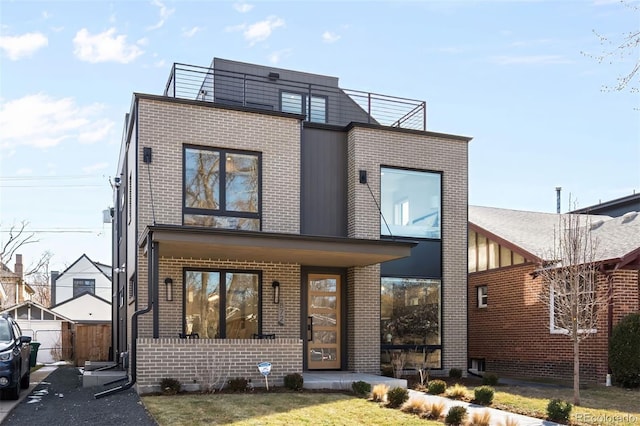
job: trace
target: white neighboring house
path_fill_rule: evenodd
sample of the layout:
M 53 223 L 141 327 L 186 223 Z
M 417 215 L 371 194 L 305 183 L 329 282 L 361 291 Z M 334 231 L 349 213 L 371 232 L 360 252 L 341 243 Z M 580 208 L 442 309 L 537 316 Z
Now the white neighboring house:
M 111 310 L 111 304 L 109 301 L 90 293 L 86 292 L 74 298 L 63 302 L 51 308 L 53 312 L 71 319 L 76 323 L 88 324 L 89 323 L 110 323 L 112 315 Z
M 36 361 L 39 363 L 49 363 L 65 359 L 71 351 L 71 340 L 70 335 L 73 324 L 72 320 L 37 303 L 30 301 L 26 301 L 16 305 L 12 306 L 0 312 L 0 314 L 6 313 L 14 318 L 20 327 L 23 334 L 31 337 L 34 342 L 40 343 L 38 350 Z
M 68 300 L 72 299 L 85 293 L 91 293 L 105 300 L 111 300 L 112 296 L 111 271 L 111 266 L 92 261 L 86 254 L 84 254 L 64 271 L 60 274 L 56 271 L 51 271 L 51 306 L 57 306 Z

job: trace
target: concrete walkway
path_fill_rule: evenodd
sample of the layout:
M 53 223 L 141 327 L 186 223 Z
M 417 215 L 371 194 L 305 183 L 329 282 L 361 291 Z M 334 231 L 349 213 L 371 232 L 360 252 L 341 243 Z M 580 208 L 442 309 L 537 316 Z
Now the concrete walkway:
M 14 407 L 30 394 L 34 389 L 38 385 L 45 380 L 47 376 L 56 370 L 57 366 L 53 365 L 45 365 L 30 375 L 30 385 L 28 389 L 21 389 L 19 400 L 0 400 L 0 424 Z
M 468 418 L 471 419 L 474 413 L 479 412 L 488 411 L 491 416 L 491 425 L 505 425 L 508 419 L 516 422 L 520 426 L 554 426 L 558 425 L 557 423 L 517 414 L 480 405 L 428 394 L 412 390 L 409 390 L 409 398 L 423 399 L 430 403 L 443 402 L 445 407 L 443 414 L 446 414 L 451 407 L 456 406 L 462 406 L 467 408 Z

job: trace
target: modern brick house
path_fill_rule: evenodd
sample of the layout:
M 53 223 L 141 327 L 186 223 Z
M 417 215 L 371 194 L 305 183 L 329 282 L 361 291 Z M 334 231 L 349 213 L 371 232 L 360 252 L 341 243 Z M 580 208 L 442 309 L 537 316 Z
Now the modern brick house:
M 185 388 L 199 389 L 216 384 L 224 377 L 245 377 L 261 383 L 257 362 L 271 362 L 271 382 L 280 383 L 286 374 L 315 370 L 353 371 L 378 374 L 390 351 L 426 352 L 433 371 L 464 367 L 466 363 L 466 271 L 467 145 L 471 138 L 427 131 L 425 102 L 340 89 L 337 78 L 215 58 L 209 68 L 174 64 L 163 96 L 135 93 L 125 124 L 115 185 L 114 230 L 114 353 L 141 392 L 157 390 L 161 377 L 177 378 Z
M 573 373 L 573 360 L 572 343 L 554 323 L 551 308 L 541 301 L 542 279 L 534 274 L 541 262 L 549 260 L 547 254 L 553 246 L 554 231 L 559 223 L 559 215 L 484 207 L 469 206 L 469 281 L 468 313 L 469 319 L 469 367 L 472 372 L 492 372 L 502 376 L 531 377 L 547 377 L 570 379 Z M 608 341 L 612 327 L 626 315 L 640 310 L 640 219 L 637 212 L 629 212 L 619 217 L 589 215 L 592 236 L 597 242 L 597 260 L 599 264 L 598 292 L 610 292 L 611 297 L 599 318 L 598 325 L 591 336 L 581 342 L 580 364 L 582 380 L 604 383 L 608 372 Z

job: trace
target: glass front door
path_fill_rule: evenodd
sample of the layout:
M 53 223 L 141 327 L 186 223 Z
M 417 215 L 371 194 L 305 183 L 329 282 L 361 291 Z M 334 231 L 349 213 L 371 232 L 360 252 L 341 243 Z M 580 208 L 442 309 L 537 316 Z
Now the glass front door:
M 333 274 L 308 274 L 308 294 L 307 341 L 307 355 L 308 369 L 339 369 L 341 365 L 340 354 L 340 343 L 341 339 L 340 332 L 340 298 L 341 276 Z

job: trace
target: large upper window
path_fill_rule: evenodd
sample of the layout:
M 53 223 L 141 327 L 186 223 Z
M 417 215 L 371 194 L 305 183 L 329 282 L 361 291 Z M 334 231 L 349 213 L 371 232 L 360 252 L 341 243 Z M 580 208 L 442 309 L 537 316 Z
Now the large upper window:
M 327 99 L 326 97 L 313 95 L 309 96 L 305 94 L 290 92 L 281 92 L 281 111 L 291 113 L 307 115 L 307 121 L 321 123 L 326 123 L 327 119 L 326 109 Z
M 206 271 L 186 270 L 185 275 L 185 305 L 184 330 L 186 334 L 197 333 L 200 338 L 225 338 L 246 339 L 259 332 L 259 287 L 260 278 L 259 274 L 254 272 Z
M 440 368 L 441 330 L 441 301 L 440 280 L 430 279 L 412 278 L 381 277 L 381 338 L 383 349 L 382 356 L 383 364 L 385 359 L 385 350 L 394 349 L 411 351 L 426 355 L 428 363 L 435 368 Z
M 73 298 L 83 293 L 88 292 L 95 295 L 95 279 L 79 279 L 73 278 Z
M 260 230 L 260 154 L 196 147 L 184 147 L 184 224 L 229 229 Z
M 400 236 L 437 239 L 441 239 L 441 175 L 437 173 L 389 168 L 382 167 L 381 172 L 381 236 Z

